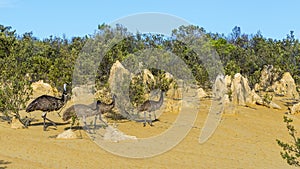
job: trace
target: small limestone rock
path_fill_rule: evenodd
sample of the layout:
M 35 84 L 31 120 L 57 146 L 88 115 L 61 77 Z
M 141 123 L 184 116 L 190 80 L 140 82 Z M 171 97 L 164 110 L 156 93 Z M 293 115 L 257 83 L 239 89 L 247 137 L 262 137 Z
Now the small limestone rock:
M 69 129 L 59 134 L 56 138 L 59 139 L 77 139 L 78 137 L 72 129 Z
M 198 97 L 203 98 L 208 96 L 206 92 L 201 88 L 199 88 L 198 90 L 197 88 L 198 96 Z
M 268 106 L 271 108 L 276 109 L 283 109 L 281 107 L 272 101 L 273 102 L 270 102 Z
M 110 126 L 109 125 L 106 129 L 106 131 L 103 138 L 108 141 L 117 142 L 125 140 L 136 140 L 138 139 L 134 136 L 130 136 L 125 134 L 117 129 Z

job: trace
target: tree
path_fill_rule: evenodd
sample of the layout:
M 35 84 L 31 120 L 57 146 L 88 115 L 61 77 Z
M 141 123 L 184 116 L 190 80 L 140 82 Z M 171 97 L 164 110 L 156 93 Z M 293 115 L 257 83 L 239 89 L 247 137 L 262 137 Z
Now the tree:
M 10 33 L 10 28 L 6 28 L 5 30 L 0 32 L 0 37 L 11 42 L 4 47 L 10 52 L 4 52 L 7 54 L 0 58 L 0 65 L 2 65 L 0 68 L 1 75 L 0 78 L 0 111 L 7 117 L 10 115 L 15 115 L 22 123 L 19 111 L 25 107 L 31 93 L 30 82 L 26 71 L 28 68 L 26 54 L 28 51 L 23 48 L 30 43 L 25 37 L 21 40 L 17 40 L 13 30 Z

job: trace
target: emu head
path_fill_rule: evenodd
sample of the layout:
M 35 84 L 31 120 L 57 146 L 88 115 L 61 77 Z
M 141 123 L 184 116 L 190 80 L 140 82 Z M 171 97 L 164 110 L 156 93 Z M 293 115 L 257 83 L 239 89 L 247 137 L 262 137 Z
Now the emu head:
M 99 100 L 97 100 L 96 105 L 96 109 L 98 110 L 101 103 L 101 101 Z

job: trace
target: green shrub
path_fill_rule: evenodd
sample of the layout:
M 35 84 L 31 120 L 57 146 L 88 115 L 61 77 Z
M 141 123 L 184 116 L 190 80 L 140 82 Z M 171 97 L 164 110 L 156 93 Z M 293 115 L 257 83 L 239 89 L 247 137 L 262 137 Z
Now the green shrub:
M 282 158 L 290 165 L 297 166 L 295 167 L 300 167 L 300 145 L 300 138 L 296 136 L 296 130 L 292 124 L 290 124 L 294 121 L 286 116 L 284 116 L 284 121 L 288 130 L 288 132 L 292 139 L 292 142 L 290 143 L 286 143 L 281 141 L 277 139 L 276 140 L 278 144 L 282 149 L 284 151 L 280 152 Z

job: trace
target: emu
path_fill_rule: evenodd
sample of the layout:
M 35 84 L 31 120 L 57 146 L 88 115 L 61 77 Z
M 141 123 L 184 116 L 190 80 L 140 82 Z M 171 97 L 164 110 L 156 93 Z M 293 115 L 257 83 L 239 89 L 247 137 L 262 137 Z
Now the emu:
M 47 120 L 52 123 L 52 125 L 56 127 L 56 124 L 51 120 L 46 117 L 47 113 L 49 112 L 56 111 L 60 109 L 64 106 L 67 101 L 67 95 L 66 88 L 66 84 L 64 84 L 63 91 L 61 98 L 57 98 L 52 96 L 46 95 L 39 96 L 39 97 L 34 100 L 27 106 L 26 111 L 28 113 L 34 111 L 39 110 L 43 111 L 42 117 L 43 119 L 43 123 L 44 127 L 43 130 L 46 131 L 46 125 L 45 120 Z
M 92 105 L 78 104 L 73 105 L 63 112 L 63 121 L 66 121 L 73 117 L 77 118 L 81 117 L 83 120 L 85 127 L 88 128 L 86 122 L 86 117 L 96 116 L 95 117 L 94 123 L 94 127 L 95 129 L 96 125 L 97 116 L 99 116 L 99 120 L 105 124 L 105 126 L 108 126 L 107 123 L 102 120 L 101 115 L 109 111 L 114 108 L 115 104 L 115 100 L 116 96 L 114 94 L 112 100 L 113 101 L 109 104 L 106 104 L 99 101 L 96 102 L 96 108 L 93 108 Z
M 143 125 L 145 128 L 146 124 L 146 112 L 150 112 L 149 113 L 150 123 L 149 121 L 150 126 L 154 126 L 152 124 L 151 115 L 150 113 L 153 112 L 154 112 L 154 120 L 156 120 L 156 116 L 155 111 L 159 109 L 162 105 L 163 103 L 164 95 L 165 91 L 161 91 L 160 97 L 158 101 L 150 100 L 145 101 L 138 109 L 138 112 L 144 112 L 144 121 Z

